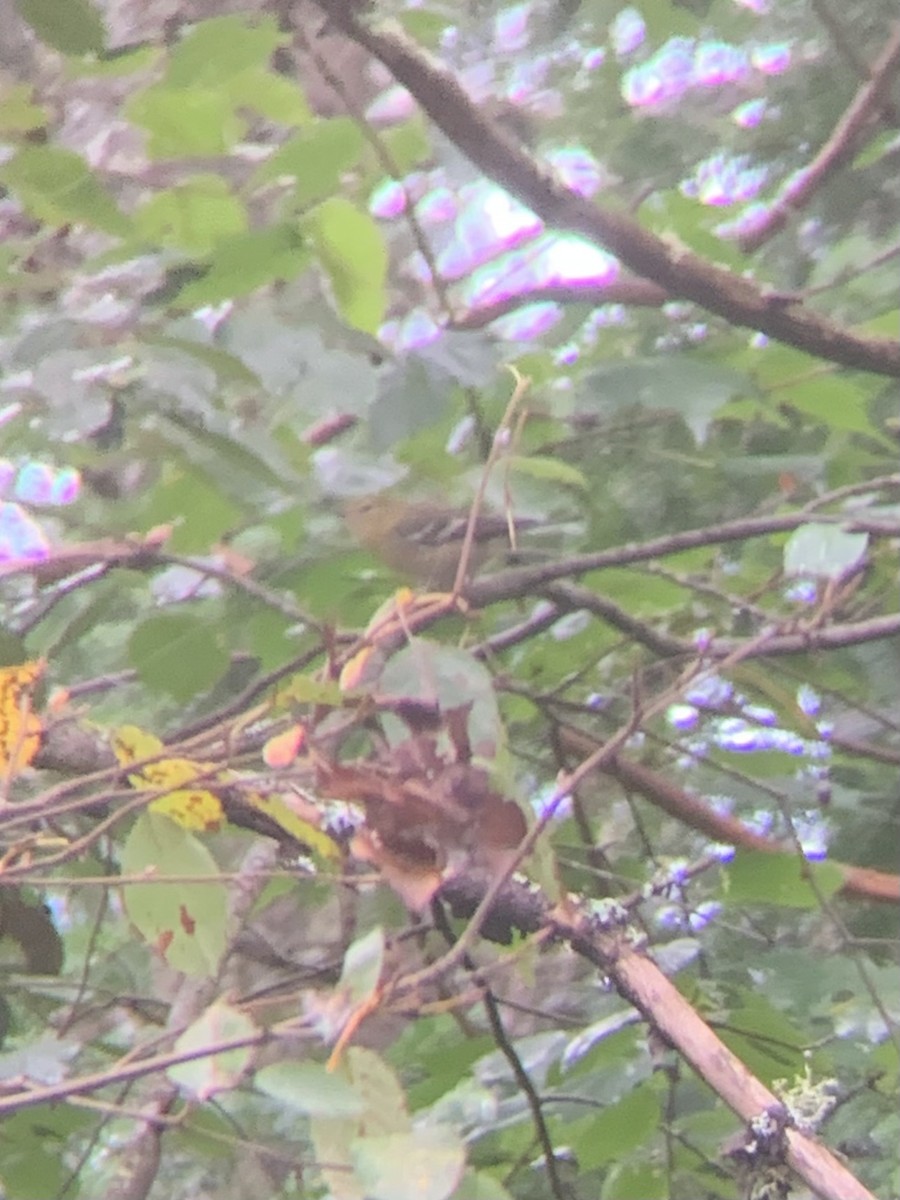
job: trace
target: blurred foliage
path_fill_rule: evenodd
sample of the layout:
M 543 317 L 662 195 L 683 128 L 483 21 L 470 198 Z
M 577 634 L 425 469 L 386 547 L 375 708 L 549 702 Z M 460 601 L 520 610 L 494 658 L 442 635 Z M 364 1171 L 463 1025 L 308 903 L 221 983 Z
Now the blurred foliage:
M 309 3 L 278 20 L 261 7 L 222 14 L 200 0 L 172 6 L 21 0 L 0 10 L 21 53 L 0 58 L 0 459 L 78 468 L 84 488 L 74 505 L 27 508 L 52 547 L 44 561 L 16 562 L 14 498 L 0 519 L 0 710 L 0 1193 L 12 1200 L 101 1196 L 570 1198 L 735 1198 L 743 1193 L 720 1149 L 740 1122 L 586 961 L 513 930 L 469 947 L 474 961 L 391 1004 L 389 982 L 424 969 L 466 925 L 432 898 L 441 880 L 472 868 L 496 875 L 590 746 L 621 734 L 626 758 L 772 845 L 725 859 L 712 834 L 623 776 L 595 771 L 564 799 L 522 869 L 553 903 L 564 895 L 600 920 L 614 898 L 698 1013 L 769 1087 L 826 1086 L 821 1136 L 873 1193 L 898 1195 L 896 910 L 848 884 L 848 867 L 896 872 L 898 724 L 896 379 L 837 367 L 685 304 L 607 307 L 571 294 L 556 327 L 529 342 L 463 320 L 403 355 L 378 337 L 434 296 L 405 265 L 429 230 L 374 218 L 368 200 L 385 175 L 446 169 L 459 188 L 474 181 L 471 165 L 418 111 L 387 127 L 365 116 L 388 80 Z M 572 143 L 594 154 L 606 180 L 596 203 L 633 214 L 646 229 L 858 330 L 895 334 L 899 195 L 896 85 L 854 157 L 754 254 L 717 235 L 723 213 L 690 198 L 680 184 L 711 154 L 743 154 L 767 168 L 766 200 L 831 136 L 889 35 L 890 2 L 843 6 L 643 2 L 647 54 L 674 36 L 791 49 L 791 69 L 641 115 L 620 92 L 628 61 L 606 44 L 619 4 L 548 2 L 526 9 L 529 39 L 504 51 L 495 30 L 520 8 L 378 5 L 464 77 L 490 111 L 538 152 Z M 340 514 L 346 498 L 387 487 L 466 510 L 483 486 L 486 505 L 533 521 L 512 558 L 522 583 L 467 609 L 422 610 L 385 566 L 351 541 Z M 730 110 L 760 92 L 768 119 L 742 129 Z M 607 549 L 611 558 L 544 579 L 541 567 Z M 112 752 L 124 725 L 139 727 L 126 779 Z M 519 78 L 540 80 L 517 109 L 508 101 Z M 606 58 L 588 71 L 577 54 L 603 45 Z M 78 1088 L 78 1079 L 106 1072 L 106 1086 Z M 190 824 L 200 797 L 215 815 Z

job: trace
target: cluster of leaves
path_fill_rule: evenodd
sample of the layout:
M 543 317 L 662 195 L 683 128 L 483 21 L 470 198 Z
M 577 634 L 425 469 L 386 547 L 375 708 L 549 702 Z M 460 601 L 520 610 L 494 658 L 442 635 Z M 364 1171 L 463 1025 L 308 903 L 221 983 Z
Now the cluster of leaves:
M 895 97 L 883 86 L 849 167 L 825 180 L 809 211 L 753 252 L 715 237 L 717 218 L 678 189 L 700 156 L 739 137 L 724 111 L 700 103 L 644 120 L 621 108 L 615 60 L 567 92 L 560 114 L 473 107 L 416 46 L 483 49 L 495 12 L 461 17 L 452 42 L 438 7 L 397 11 L 409 38 L 350 5 L 305 3 L 216 15 L 198 0 L 137 43 L 125 15 L 116 43 L 88 0 L 57 5 L 21 0 L 8 35 L 20 52 L 0 83 L 0 229 L 3 458 L 39 456 L 82 471 L 82 500 L 44 521 L 55 547 L 45 560 L 0 563 L 0 948 L 6 968 L 0 1000 L 0 1188 L 8 1197 L 247 1195 L 421 1198 L 736 1196 L 788 1162 L 822 1196 L 896 1192 L 896 799 L 896 387 L 889 346 L 897 220 Z M 375 335 L 413 303 L 411 281 L 391 266 L 425 235 L 413 222 L 389 234 L 366 210 L 378 182 L 441 162 L 468 176 L 455 147 L 565 218 L 567 208 L 508 132 L 522 125 L 535 146 L 576 139 L 602 157 L 612 182 L 594 209 L 633 272 L 637 245 L 660 297 L 572 347 L 598 297 L 555 289 L 567 310 L 552 339 L 504 346 L 474 313 L 443 311 L 444 334 L 414 356 L 390 359 Z M 395 480 L 466 503 L 475 493 L 537 521 L 518 564 L 474 580 L 465 600 L 389 594 L 398 581 L 346 537 L 339 498 Z M 885 39 L 890 5 L 859 4 L 850 40 L 833 14 L 779 11 L 763 30 L 809 50 L 809 62 L 773 84 L 781 119 L 759 130 L 752 149 L 784 178 L 839 129 Z M 690 6 L 645 4 L 648 36 L 746 40 L 757 19 L 728 0 Z M 547 47 L 601 39 L 616 7 L 599 2 L 533 10 Z M 763 1157 L 722 1148 L 737 1123 L 763 1117 L 777 1096 L 790 1112 Z M 389 70 L 404 81 L 420 107 L 388 130 L 364 117 Z M 827 862 L 803 855 L 805 826 L 828 827 Z M 511 411 L 505 362 L 528 379 Z M 817 1156 L 816 1130 L 847 1162 Z M 751 346 L 745 325 L 783 339 Z

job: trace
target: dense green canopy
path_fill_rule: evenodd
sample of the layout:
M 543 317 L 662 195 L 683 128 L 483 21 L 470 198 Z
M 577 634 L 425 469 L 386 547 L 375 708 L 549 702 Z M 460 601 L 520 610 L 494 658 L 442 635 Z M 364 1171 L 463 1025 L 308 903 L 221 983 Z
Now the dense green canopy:
M 339 1200 L 727 1200 L 800 1194 L 847 1200 L 898 1194 L 897 863 L 900 664 L 897 261 L 900 256 L 900 30 L 891 0 L 650 0 L 628 9 L 600 0 L 516 4 L 0 0 L 0 1141 L 0 1195 L 8 1200 L 317 1197 Z

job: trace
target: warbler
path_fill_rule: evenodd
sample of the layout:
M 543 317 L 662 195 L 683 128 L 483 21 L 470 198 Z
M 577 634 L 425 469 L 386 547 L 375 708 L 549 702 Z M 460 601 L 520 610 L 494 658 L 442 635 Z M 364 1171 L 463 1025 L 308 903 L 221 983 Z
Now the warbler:
M 344 515 L 349 529 L 358 543 L 404 578 L 420 585 L 448 592 L 454 584 L 463 547 L 468 520 L 468 510 L 448 508 L 434 501 L 409 501 L 387 492 L 351 498 L 344 506 Z M 506 517 L 491 513 L 479 513 L 475 524 L 468 563 L 467 575 L 474 574 L 509 541 L 510 525 Z M 516 531 L 536 525 L 531 518 L 516 518 L 513 523 Z

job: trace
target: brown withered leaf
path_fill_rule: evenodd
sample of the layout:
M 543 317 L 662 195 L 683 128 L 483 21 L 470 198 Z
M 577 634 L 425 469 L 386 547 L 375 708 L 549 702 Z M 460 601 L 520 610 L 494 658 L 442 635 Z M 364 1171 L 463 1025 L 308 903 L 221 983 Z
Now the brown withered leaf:
M 488 771 L 471 763 L 468 739 L 464 734 L 467 714 L 462 708 L 447 716 L 453 754 L 443 750 L 437 735 L 419 733 L 392 747 L 384 746 L 371 758 L 345 763 L 319 762 L 319 789 L 323 794 L 359 805 L 365 810 L 365 826 L 359 832 L 351 848 L 359 857 L 379 867 L 392 887 L 414 908 L 424 908 L 443 880 L 473 865 L 495 872 L 504 869 L 527 831 L 524 815 L 516 804 L 493 789 Z
M 350 849 L 355 857 L 378 868 L 388 883 L 410 909 L 420 912 L 425 910 L 442 882 L 443 874 L 436 864 L 429 867 L 423 858 L 413 858 L 388 849 L 376 833 L 367 829 L 361 829 L 352 839 Z

